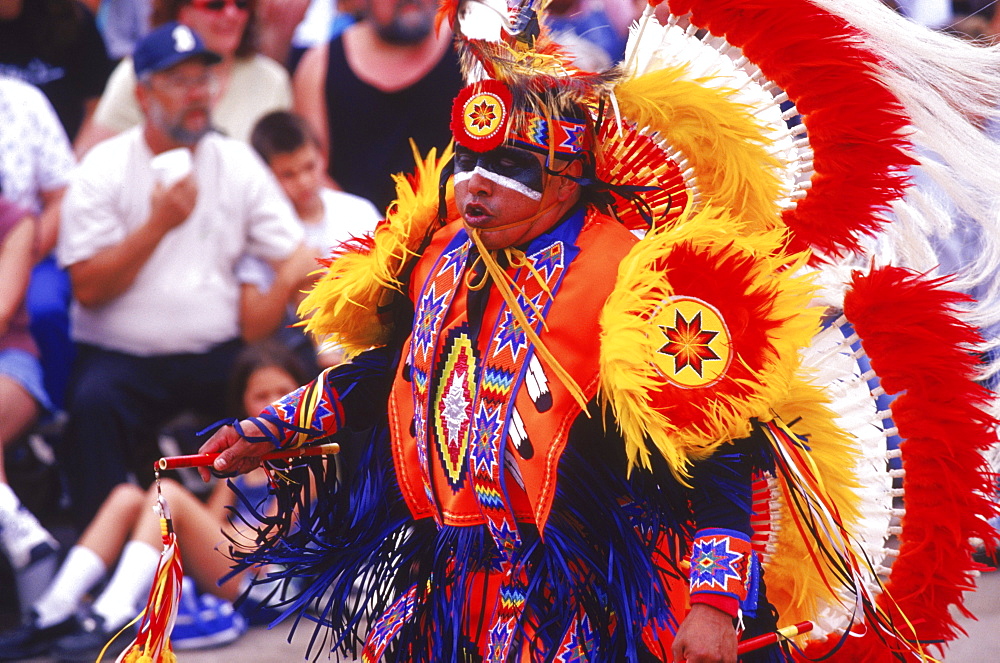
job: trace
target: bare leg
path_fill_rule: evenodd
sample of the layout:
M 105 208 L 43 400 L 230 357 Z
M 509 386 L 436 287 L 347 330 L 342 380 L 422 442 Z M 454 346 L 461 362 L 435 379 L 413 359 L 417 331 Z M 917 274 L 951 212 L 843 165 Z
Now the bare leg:
M 19 383 L 4 375 L 0 375 L 0 452 L 21 434 L 25 432 L 34 421 L 38 413 L 38 405 L 32 397 Z M 0 483 L 8 483 L 4 467 L 2 453 L 0 453 Z
M 151 507 L 153 503 L 142 488 L 131 484 L 120 484 L 115 487 L 102 504 L 100 508 L 79 539 L 78 544 L 87 547 L 98 555 L 108 568 L 113 568 L 126 542 L 137 526 L 144 509 L 148 509 L 152 515 Z M 153 546 L 160 545 L 158 540 Z
M 5 449 L 29 428 L 36 418 L 39 408 L 33 397 L 17 382 L 5 375 L 0 375 L 0 486 L 3 490 L 0 516 L 0 550 L 13 565 L 21 610 L 25 613 L 54 575 L 58 561 L 58 544 L 52 536 L 38 521 L 36 517 L 21 506 L 20 501 L 9 486 L 3 458 Z
M 182 553 L 186 574 L 192 577 L 202 591 L 209 592 L 225 600 L 234 601 L 240 594 L 239 578 L 234 578 L 220 587 L 217 581 L 230 570 L 231 562 L 224 553 L 226 541 L 221 529 L 225 514 L 216 512 L 181 485 L 172 480 L 162 480 L 161 489 L 170 509 L 174 527 Z M 150 511 L 143 511 L 133 538 L 157 547 L 162 545 L 159 518 Z

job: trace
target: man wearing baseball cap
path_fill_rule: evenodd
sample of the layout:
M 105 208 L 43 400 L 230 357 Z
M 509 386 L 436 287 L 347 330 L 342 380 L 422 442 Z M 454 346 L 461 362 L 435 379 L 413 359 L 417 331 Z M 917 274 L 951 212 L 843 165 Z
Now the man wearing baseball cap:
M 193 146 L 210 128 L 211 107 L 218 92 L 218 82 L 213 66 L 221 60 L 220 56 L 206 49 L 200 37 L 187 26 L 177 23 L 169 23 L 154 31 L 137 44 L 132 58 L 139 84 L 135 90 L 147 122 L 146 137 L 155 153 L 162 142 L 166 149 Z
M 69 422 L 60 455 L 61 466 L 74 469 L 67 478 L 75 514 L 81 526 L 91 518 L 115 485 L 133 478 L 148 482 L 150 461 L 159 456 L 155 435 L 165 421 L 186 410 L 214 418 L 223 416 L 225 387 L 232 363 L 243 344 L 240 287 L 233 268 L 242 255 L 251 255 L 269 261 L 279 273 L 290 257 L 301 257 L 302 229 L 265 165 L 248 145 L 212 130 L 212 111 L 219 89 L 214 69 L 219 59 L 189 27 L 174 22 L 154 30 L 136 46 L 133 58 L 138 84 L 136 92 L 145 123 L 96 145 L 82 161 L 67 189 L 57 255 L 70 274 L 74 291 L 72 318 L 77 357 L 68 403 Z M 126 611 L 95 604 L 99 632 L 92 641 L 119 629 Z

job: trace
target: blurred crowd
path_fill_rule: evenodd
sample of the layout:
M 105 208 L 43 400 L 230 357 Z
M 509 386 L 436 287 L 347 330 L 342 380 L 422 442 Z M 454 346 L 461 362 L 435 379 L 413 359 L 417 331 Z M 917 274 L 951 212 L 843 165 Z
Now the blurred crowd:
M 449 34 L 434 31 L 434 0 L 0 0 L 0 444 L 0 627 L 0 660 L 15 660 L 57 649 L 64 658 L 89 658 L 142 608 L 159 553 L 159 525 L 150 517 L 152 461 L 167 453 L 191 453 L 200 444 L 192 432 L 221 419 L 247 415 L 342 359 L 337 347 L 315 341 L 293 326 L 297 304 L 323 258 L 341 242 L 371 232 L 393 200 L 392 174 L 412 169 L 411 138 L 421 151 L 449 143 L 449 105 L 463 84 Z M 244 578 L 217 585 L 227 566 L 222 547 L 227 508 L 235 502 L 223 483 L 205 488 L 191 476 L 178 475 L 166 483 L 191 577 L 174 640 L 178 648 L 217 645 L 238 637 L 260 615 L 251 599 L 232 607 L 247 585 Z M 551 0 L 552 30 L 584 69 L 601 70 L 622 59 L 629 26 L 647 3 L 634 0 Z M 985 1 L 897 0 L 897 10 L 928 26 L 986 40 L 1000 33 L 1000 15 Z M 262 483 L 251 476 L 247 491 Z

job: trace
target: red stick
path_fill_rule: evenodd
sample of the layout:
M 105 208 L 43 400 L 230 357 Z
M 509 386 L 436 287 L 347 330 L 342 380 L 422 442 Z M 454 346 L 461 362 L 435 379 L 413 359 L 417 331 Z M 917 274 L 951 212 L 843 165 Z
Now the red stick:
M 160 458 L 154 465 L 154 470 L 164 471 L 188 467 L 209 467 L 220 454 L 215 454 L 207 454 L 185 455 Z M 334 454 L 339 452 L 339 444 L 334 443 L 284 450 L 278 450 L 263 455 L 261 460 L 278 460 Z
M 782 628 L 774 632 L 768 633 L 740 642 L 738 646 L 738 656 L 777 643 L 780 638 L 789 638 L 809 632 L 814 626 L 812 622 L 806 621 L 800 623 Z

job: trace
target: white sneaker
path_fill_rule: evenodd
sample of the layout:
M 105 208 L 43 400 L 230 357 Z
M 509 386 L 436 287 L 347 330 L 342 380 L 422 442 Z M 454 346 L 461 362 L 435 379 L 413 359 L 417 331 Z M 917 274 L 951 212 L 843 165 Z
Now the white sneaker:
M 58 543 L 52 535 L 40 524 L 35 516 L 22 506 L 10 511 L 0 508 L 0 544 L 15 571 L 22 569 L 47 554 L 46 544 L 50 550 L 58 550 Z

